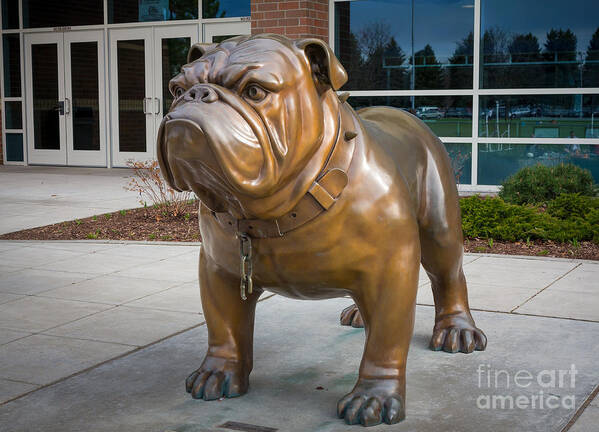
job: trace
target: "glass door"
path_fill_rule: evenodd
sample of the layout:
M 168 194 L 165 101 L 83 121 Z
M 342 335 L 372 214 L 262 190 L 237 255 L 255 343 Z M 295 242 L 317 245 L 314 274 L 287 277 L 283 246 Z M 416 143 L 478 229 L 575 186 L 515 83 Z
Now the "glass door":
M 251 23 L 248 21 L 243 21 L 241 22 L 209 23 L 203 25 L 203 39 L 205 43 L 218 43 L 229 38 L 240 35 L 249 35 L 251 32 Z
M 157 75 L 154 78 L 155 87 L 154 92 L 154 99 L 156 106 L 155 131 L 157 132 L 163 117 L 168 111 L 173 100 L 168 87 L 169 81 L 180 72 L 181 68 L 186 62 L 188 52 L 191 45 L 198 42 L 198 25 L 191 25 L 189 26 L 165 27 L 156 27 L 154 30 L 154 49 L 156 62 L 154 69 Z
M 65 120 L 65 99 L 63 37 L 62 33 L 25 34 L 25 62 L 27 90 L 26 96 L 27 116 L 27 134 L 28 162 L 32 164 L 45 164 L 66 165 Z
M 106 166 L 105 128 L 104 53 L 102 31 L 85 31 L 81 32 L 25 34 L 25 53 L 27 93 L 26 97 L 28 162 L 34 164 Z
M 168 110 L 172 101 L 168 86 L 169 80 L 180 71 L 181 66 L 185 64 L 190 45 L 198 41 L 198 25 L 182 25 L 151 28 L 127 29 L 116 29 L 110 31 L 111 71 L 111 104 L 113 160 L 113 166 L 126 166 L 128 160 L 146 160 L 155 158 L 155 143 L 157 131 L 163 116 Z
M 70 32 L 64 34 L 65 66 L 65 106 L 67 161 L 68 165 L 91 166 L 106 166 L 107 160 L 105 116 L 106 111 L 105 102 L 104 52 L 103 31 Z
M 153 77 L 152 62 L 152 28 L 140 28 L 138 29 L 115 29 L 110 31 L 110 65 L 111 119 L 113 166 L 126 166 L 128 160 L 146 160 L 154 157 L 154 110 L 152 81 Z

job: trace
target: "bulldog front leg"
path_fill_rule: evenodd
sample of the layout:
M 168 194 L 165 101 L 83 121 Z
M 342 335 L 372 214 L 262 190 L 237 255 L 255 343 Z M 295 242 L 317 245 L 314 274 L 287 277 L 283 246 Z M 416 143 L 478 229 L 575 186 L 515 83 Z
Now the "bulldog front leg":
M 249 377 L 253 364 L 253 329 L 256 303 L 262 291 L 256 289 L 245 301 L 241 299 L 239 291 L 240 278 L 227 273 L 208 258 L 201 251 L 199 268 L 200 274 L 200 287 L 203 311 L 208 329 L 208 349 L 202 365 L 186 379 L 186 389 L 195 399 L 214 400 L 223 397 L 237 397 L 246 393 L 249 386 Z
M 346 423 L 370 426 L 383 422 L 393 424 L 405 419 L 405 369 L 410 340 L 413 332 L 415 305 L 419 266 L 419 247 L 404 248 L 404 253 L 396 256 L 390 262 L 396 263 L 381 279 L 371 281 L 372 289 L 363 290 L 362 295 L 356 295 L 355 299 L 365 323 L 366 337 L 365 349 L 360 367 L 359 378 L 353 390 L 339 401 L 337 411 L 339 417 L 344 418 Z

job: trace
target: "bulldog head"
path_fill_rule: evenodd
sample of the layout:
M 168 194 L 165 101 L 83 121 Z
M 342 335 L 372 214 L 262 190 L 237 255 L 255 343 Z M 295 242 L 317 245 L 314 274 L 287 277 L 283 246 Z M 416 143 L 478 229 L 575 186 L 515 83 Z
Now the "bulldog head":
M 240 217 L 275 217 L 286 210 L 295 195 L 306 189 L 322 167 L 338 133 L 338 99 L 334 91 L 346 82 L 347 74 L 325 42 L 315 39 L 293 41 L 277 35 L 236 36 L 219 44 L 195 44 L 189 51 L 188 62 L 170 82 L 169 88 L 175 99 L 161 125 L 158 140 L 158 158 L 166 181 L 177 190 L 193 190 L 204 204 L 216 211 L 228 211 Z

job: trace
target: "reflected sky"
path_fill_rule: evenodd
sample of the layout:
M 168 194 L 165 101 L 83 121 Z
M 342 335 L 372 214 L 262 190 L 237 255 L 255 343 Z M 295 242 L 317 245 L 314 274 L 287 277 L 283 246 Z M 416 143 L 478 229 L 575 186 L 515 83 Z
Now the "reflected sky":
M 578 38 L 578 51 L 586 51 L 591 36 L 599 26 L 599 8 L 597 0 L 482 0 L 482 28 L 500 27 L 509 34 L 532 32 L 539 40 L 541 47 L 550 28 L 570 28 Z M 438 59 L 445 60 L 453 54 L 457 43 L 466 37 L 473 30 L 474 14 L 474 0 L 414 0 L 415 9 L 414 50 L 421 50 L 427 43 L 432 46 Z M 411 10 L 412 0 L 356 0 L 350 2 L 351 21 L 350 28 L 354 33 L 374 22 L 386 23 L 403 51 L 409 54 L 411 49 Z

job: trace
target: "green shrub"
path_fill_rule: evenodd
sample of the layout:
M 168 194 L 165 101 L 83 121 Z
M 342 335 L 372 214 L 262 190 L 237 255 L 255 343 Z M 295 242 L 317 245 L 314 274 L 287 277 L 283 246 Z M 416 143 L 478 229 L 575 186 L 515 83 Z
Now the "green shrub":
M 482 198 L 475 196 L 462 199 L 460 203 L 462 211 L 462 227 L 465 238 L 491 238 L 497 240 L 511 241 L 536 239 L 560 242 L 591 240 L 599 243 L 599 199 L 588 198 L 588 202 L 582 202 L 586 198 L 575 195 L 560 196 L 556 203 L 550 203 L 548 207 L 552 209 L 544 212 L 541 208 L 529 205 L 524 206 L 507 203 L 500 198 Z M 574 213 L 568 215 L 567 209 L 574 209 Z
M 536 204 L 547 203 L 563 193 L 577 193 L 587 196 L 594 196 L 594 186 L 592 174 L 587 170 L 572 164 L 561 164 L 550 167 L 540 164 L 535 166 L 524 168 L 504 181 L 499 192 L 499 196 L 508 203 L 515 204 Z
M 584 196 L 577 193 L 573 194 L 567 193 L 559 195 L 555 200 L 549 202 L 547 206 L 547 212 L 553 216 L 563 220 L 570 219 L 576 217 L 585 218 L 591 210 L 599 208 L 599 199 L 587 196 Z

